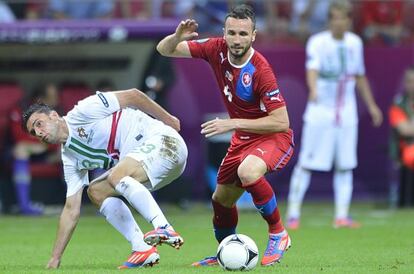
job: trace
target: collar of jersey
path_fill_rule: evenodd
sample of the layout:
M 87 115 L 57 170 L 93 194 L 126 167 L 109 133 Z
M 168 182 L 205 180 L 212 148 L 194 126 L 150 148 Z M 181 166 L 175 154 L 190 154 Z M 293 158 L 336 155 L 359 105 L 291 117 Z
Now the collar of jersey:
M 246 61 L 246 62 L 241 65 L 236 65 L 232 63 L 229 55 L 229 49 L 227 52 L 227 58 L 230 64 L 231 65 L 236 68 L 242 68 L 249 62 L 250 62 L 251 59 L 255 52 L 254 48 L 253 47 L 251 53 L 249 57 Z
M 64 116 L 63 118 L 66 123 L 68 130 L 68 136 L 66 142 L 64 143 L 64 147 L 68 147 L 69 146 L 72 135 L 72 130 L 67 120 L 67 116 Z

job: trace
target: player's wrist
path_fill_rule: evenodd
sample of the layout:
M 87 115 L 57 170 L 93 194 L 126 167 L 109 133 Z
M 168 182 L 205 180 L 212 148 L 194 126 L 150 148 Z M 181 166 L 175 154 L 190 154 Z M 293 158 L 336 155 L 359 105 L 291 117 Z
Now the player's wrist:
M 240 130 L 242 128 L 241 124 L 241 120 L 239 119 L 232 119 L 233 121 L 233 126 L 232 130 Z

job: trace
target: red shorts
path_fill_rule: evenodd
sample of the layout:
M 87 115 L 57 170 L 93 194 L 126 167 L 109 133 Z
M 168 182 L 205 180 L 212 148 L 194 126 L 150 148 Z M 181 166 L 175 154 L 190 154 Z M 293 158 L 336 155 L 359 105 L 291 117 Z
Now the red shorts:
M 293 133 L 290 129 L 288 132 L 274 134 L 252 139 L 243 140 L 234 135 L 233 135 L 230 146 L 227 153 L 220 166 L 217 177 L 217 184 L 233 184 L 235 181 L 238 185 L 240 182 L 237 172 L 239 166 L 248 155 L 253 155 L 259 157 L 266 163 L 268 172 L 272 172 L 283 168 L 288 162 L 293 154 L 294 141 L 293 140 Z

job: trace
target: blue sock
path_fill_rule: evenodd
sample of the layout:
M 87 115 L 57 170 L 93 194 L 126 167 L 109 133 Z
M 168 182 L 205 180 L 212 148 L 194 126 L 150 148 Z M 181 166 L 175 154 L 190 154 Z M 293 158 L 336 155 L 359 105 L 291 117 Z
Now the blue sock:
M 21 210 L 24 210 L 30 208 L 30 183 L 31 179 L 30 172 L 30 164 L 28 160 L 18 160 L 20 159 L 14 161 L 13 172 L 13 177 L 15 185 L 15 189 L 19 206 Z

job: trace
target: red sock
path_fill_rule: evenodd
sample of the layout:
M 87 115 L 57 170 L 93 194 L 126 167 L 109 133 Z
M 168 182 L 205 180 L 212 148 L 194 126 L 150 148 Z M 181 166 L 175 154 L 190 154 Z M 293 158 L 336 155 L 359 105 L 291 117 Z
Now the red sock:
M 268 181 L 263 177 L 261 177 L 251 185 L 244 187 L 252 196 L 254 203 L 256 207 L 259 211 L 268 224 L 269 229 L 269 233 L 274 233 L 274 234 L 282 232 L 284 229 L 281 219 L 276 200 L 274 192 Z
M 235 231 L 238 221 L 238 216 L 237 207 L 228 208 L 223 206 L 219 203 L 213 200 L 212 199 L 213 211 L 214 209 L 213 223 L 216 239 L 220 244 L 221 240 L 230 235 L 235 233 Z

